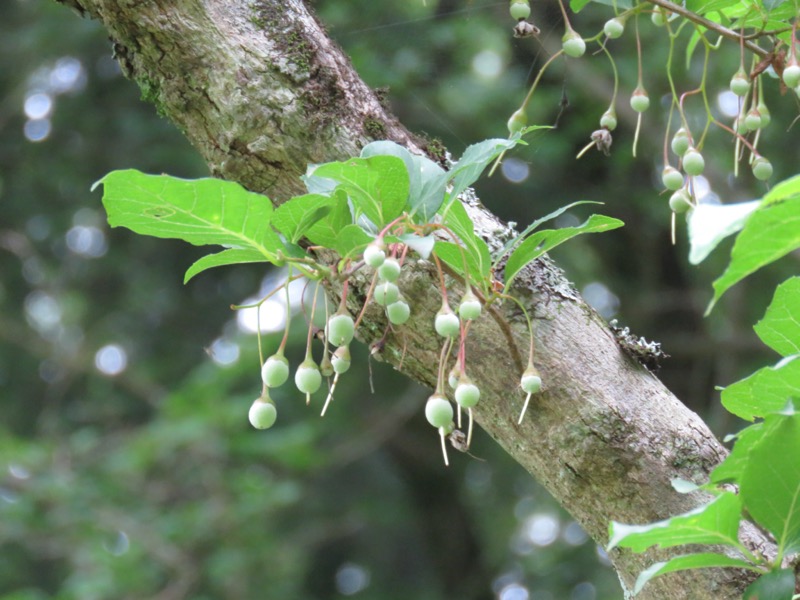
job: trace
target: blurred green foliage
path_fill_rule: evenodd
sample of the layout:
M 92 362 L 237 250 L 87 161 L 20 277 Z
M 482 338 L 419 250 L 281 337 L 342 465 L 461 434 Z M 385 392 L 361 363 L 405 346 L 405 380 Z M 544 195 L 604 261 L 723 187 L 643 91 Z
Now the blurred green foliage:
M 0 202 L 0 384 L 4 410 L 0 433 L 0 597 L 4 600 L 139 598 L 391 598 L 619 599 L 616 577 L 581 530 L 528 476 L 485 436 L 478 434 L 471 456 L 458 456 L 446 470 L 421 409 L 427 393 L 374 362 L 374 395 L 369 390 L 366 350 L 360 347 L 325 420 L 288 390 L 278 389 L 279 422 L 270 432 L 254 432 L 247 423 L 247 409 L 260 387 L 255 336 L 240 328 L 227 306 L 257 296 L 266 273 L 259 265 L 209 271 L 182 287 L 182 273 L 203 251 L 185 245 L 109 229 L 91 184 L 112 169 L 131 167 L 191 178 L 208 174 L 195 152 L 119 72 L 103 29 L 45 0 L 13 0 L 0 4 Z M 736 427 L 720 410 L 713 390 L 766 362 L 750 329 L 780 276 L 767 273 L 737 287 L 709 321 L 700 318 L 722 258 L 691 270 L 681 234 L 676 249 L 669 244 L 669 209 L 655 189 L 664 124 L 651 108 L 637 161 L 630 158 L 631 122 L 622 120 L 610 159 L 594 152 L 573 162 L 608 104 L 612 82 L 602 55 L 553 69 L 538 92 L 531 121 L 550 124 L 565 93 L 570 103 L 555 131 L 534 136 L 529 147 L 512 155 L 531 176 L 516 184 L 499 175 L 478 185 L 483 201 L 501 216 L 524 224 L 570 201 L 585 199 L 606 201 L 604 212 L 627 221 L 621 232 L 574 242 L 555 254 L 579 287 L 640 334 L 661 340 L 672 358 L 662 371 L 667 384 L 692 407 L 709 415 L 721 434 Z M 394 110 L 411 129 L 442 139 L 456 156 L 475 140 L 505 135 L 505 122 L 524 96 L 532 72 L 562 35 L 556 5 L 536 8 L 541 40 L 513 40 L 505 2 L 469 0 L 354 2 L 319 0 L 315 8 L 371 86 L 384 87 Z M 707 159 L 715 191 L 726 201 L 757 197 L 764 188 L 729 181 L 729 141 L 720 137 Z M 653 100 L 665 92 L 663 47 L 645 39 L 646 84 Z M 621 38 L 615 50 L 623 80 L 632 89 L 636 63 L 631 39 Z M 608 12 L 591 6 L 574 23 L 580 31 L 600 30 Z M 772 120 L 788 123 L 796 105 L 775 95 Z M 297 321 L 289 358 L 296 364 L 303 355 L 304 327 Z M 776 125 L 764 134 L 763 148 L 780 148 L 786 129 Z M 791 157 L 768 154 L 779 177 L 789 175 Z M 267 353 L 280 341 L 273 333 L 264 338 Z M 730 76 L 719 68 L 720 90 Z

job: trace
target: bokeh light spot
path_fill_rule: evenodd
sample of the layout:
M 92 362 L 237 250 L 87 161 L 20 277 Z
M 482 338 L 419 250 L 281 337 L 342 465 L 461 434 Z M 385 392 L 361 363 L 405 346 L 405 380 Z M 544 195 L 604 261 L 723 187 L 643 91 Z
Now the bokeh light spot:
M 116 344 L 109 344 L 99 349 L 95 355 L 95 366 L 101 372 L 107 375 L 113 376 L 118 375 L 126 369 L 127 365 L 127 354 L 123 347 Z

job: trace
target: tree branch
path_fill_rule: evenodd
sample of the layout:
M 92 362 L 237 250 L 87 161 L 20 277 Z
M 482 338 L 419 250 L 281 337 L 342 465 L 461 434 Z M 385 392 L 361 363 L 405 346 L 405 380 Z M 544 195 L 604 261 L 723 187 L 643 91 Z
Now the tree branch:
M 373 138 L 391 139 L 421 153 L 423 145 L 384 110 L 374 93 L 357 76 L 347 59 L 300 0 L 154 0 L 136 3 L 109 0 L 60 0 L 104 22 L 123 68 L 161 112 L 173 120 L 205 158 L 212 173 L 267 194 L 279 202 L 304 191 L 299 178 L 308 165 L 357 155 L 361 146 Z M 699 417 L 682 405 L 653 375 L 624 354 L 606 324 L 578 295 L 551 261 L 541 260 L 518 275 L 514 292 L 527 304 L 536 324 L 537 365 L 546 384 L 520 427 L 515 423 L 523 400 L 507 339 L 492 318 L 483 318 L 472 326 L 468 343 L 470 377 L 480 385 L 483 399 L 475 412 L 478 423 L 551 492 L 599 544 L 606 543 L 608 520 L 645 523 L 695 508 L 704 498 L 697 494 L 678 495 L 669 484 L 675 476 L 702 483 L 726 453 Z M 427 386 L 435 385 L 439 343 L 431 325 L 441 302 L 432 265 L 421 260 L 405 271 L 399 285 L 407 297 L 416 299 L 411 318 L 400 334 L 388 336 L 383 358 L 398 367 L 405 347 L 402 372 Z M 713 600 L 739 597 L 747 579 L 741 572 L 715 570 L 674 574 L 651 582 L 639 598 Z M 679 553 L 671 551 L 636 554 L 615 549 L 610 555 L 626 589 L 631 589 L 638 573 L 652 562 Z M 476 229 L 489 243 L 508 228 L 474 199 L 465 202 Z M 523 355 L 528 347 L 525 321 L 512 305 L 500 308 Z M 381 311 L 369 309 L 358 333 L 367 343 L 382 336 L 386 324 Z M 348 295 L 351 312 L 359 308 L 369 283 L 358 273 Z M 746 532 L 752 545 L 766 543 L 757 532 Z

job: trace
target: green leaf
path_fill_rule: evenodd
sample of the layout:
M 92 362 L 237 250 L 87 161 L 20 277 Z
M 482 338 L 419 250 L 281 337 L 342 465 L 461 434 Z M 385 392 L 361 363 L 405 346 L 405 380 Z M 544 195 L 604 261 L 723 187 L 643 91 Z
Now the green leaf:
M 275 211 L 272 217 L 272 225 L 294 244 L 301 239 L 313 225 L 327 216 L 333 208 L 336 202 L 334 198 L 318 194 L 307 194 L 302 196 L 294 197 L 280 206 Z
M 746 222 L 734 245 L 730 264 L 724 274 L 714 282 L 714 296 L 706 312 L 707 315 L 725 291 L 748 275 L 762 267 L 782 257 L 800 246 L 800 175 L 776 185 L 764 198 L 762 203 Z
M 418 254 L 422 258 L 427 260 L 433 250 L 435 242 L 435 238 L 433 235 L 421 236 L 414 234 L 404 234 L 400 237 L 400 241 Z
M 800 353 L 800 277 L 793 277 L 779 285 L 767 310 L 764 317 L 754 326 L 756 333 L 765 344 L 783 356 Z
M 338 234 L 335 244 L 331 246 L 340 256 L 345 257 L 357 250 L 361 250 L 374 239 L 360 227 L 354 224 L 350 224 L 343 228 Z
M 491 257 L 486 243 L 474 233 L 474 225 L 466 211 L 465 205 L 455 198 L 450 204 L 443 222 L 459 239 L 463 244 L 467 254 L 471 256 L 477 266 L 479 275 L 473 282 L 478 283 L 488 276 L 491 268 Z M 464 270 L 460 267 L 459 272 Z
M 592 2 L 614 7 L 620 10 L 626 10 L 632 7 L 631 0 L 570 0 L 570 8 L 576 13 L 583 9 L 588 4 Z
M 737 536 L 741 515 L 742 503 L 739 496 L 730 492 L 724 492 L 718 497 L 690 512 L 661 521 L 645 525 L 626 525 L 611 521 L 609 532 L 608 550 L 618 546 L 630 548 L 636 552 L 641 552 L 654 545 L 664 548 L 687 544 L 720 544 L 738 546 Z
M 113 227 L 124 226 L 139 234 L 164 238 L 181 239 L 195 245 L 219 245 L 256 251 L 269 261 L 277 260 L 276 253 L 284 247 L 280 239 L 270 226 L 273 209 L 269 199 L 262 195 L 249 192 L 236 183 L 211 178 L 186 180 L 163 175 L 148 175 L 135 170 L 112 171 L 92 187 L 102 184 L 104 188 L 103 203 L 108 215 L 109 224 Z
M 184 275 L 184 285 L 193 277 L 201 272 L 214 267 L 236 264 L 265 262 L 269 262 L 260 251 L 252 249 L 228 249 L 217 253 L 204 256 L 191 265 Z
M 722 463 L 715 468 L 712 472 L 710 478 L 711 483 L 715 484 L 730 483 L 738 483 L 747 464 L 749 459 L 749 454 L 756 443 L 758 443 L 764 433 L 763 423 L 757 423 L 741 430 L 735 436 L 736 442 L 731 452 Z
M 382 155 L 388 155 L 395 156 L 403 160 L 409 175 L 409 197 L 407 206 L 409 214 L 417 217 L 417 221 L 421 223 L 430 222 L 444 200 L 447 180 L 446 173 L 443 169 L 426 157 L 412 154 L 404 147 L 390 141 L 377 141 L 369 144 L 362 149 L 361 156 L 366 157 Z
M 505 267 L 505 277 L 506 287 L 509 288 L 514 278 L 523 267 L 555 247 L 574 237 L 582 234 L 608 231 L 624 226 L 623 222 L 617 219 L 601 215 L 593 215 L 581 225 L 576 227 L 568 227 L 552 230 L 542 230 L 534 233 L 522 242 L 509 257 Z
M 800 355 L 793 355 L 782 360 L 774 366 L 762 368 L 751 375 L 725 388 L 722 393 L 722 403 L 728 411 L 745 420 L 752 421 L 756 418 L 778 411 L 785 406 L 788 396 L 800 397 Z
M 335 249 L 336 241 L 343 228 L 353 223 L 352 216 L 349 205 L 346 192 L 340 189 L 335 192 L 332 197 L 333 201 L 333 207 L 330 213 L 323 219 L 317 222 L 310 227 L 305 234 L 308 240 L 317 245 L 332 249 Z
M 521 142 L 521 136 L 517 134 L 510 139 L 490 139 L 469 146 L 465 151 L 460 159 L 447 174 L 448 180 L 452 180 L 452 188 L 449 193 L 449 198 L 455 199 L 465 190 L 477 180 L 487 165 L 503 152 L 509 150 Z
M 725 238 L 740 230 L 749 216 L 758 208 L 760 201 L 747 202 L 725 205 L 701 204 L 691 210 L 687 217 L 690 246 L 689 263 L 696 265 L 703 261 L 714 248 Z
M 795 575 L 791 569 L 779 569 L 761 576 L 746 589 L 743 595 L 743 600 L 792 600 L 795 589 Z
M 468 278 L 478 282 L 483 280 L 483 276 L 481 268 L 475 257 L 472 253 L 465 251 L 462 259 L 462 252 L 459 245 L 454 243 L 441 241 L 436 241 L 434 247 L 435 254 L 454 271 L 463 277 Z M 466 260 L 467 268 L 467 273 L 464 272 L 464 260 Z
M 800 415 L 795 411 L 790 403 L 785 411 L 766 416 L 763 434 L 751 449 L 739 483 L 741 496 L 749 513 L 754 520 L 773 534 L 778 544 L 780 556 L 800 550 L 800 459 Z
M 545 222 L 556 218 L 570 209 L 583 204 L 597 204 L 602 205 L 602 202 L 584 200 L 571 203 L 556 210 L 536 220 L 529 225 L 517 236 L 506 243 L 502 249 L 496 252 L 493 256 L 494 260 L 498 260 L 504 256 L 512 248 L 522 242 L 525 237 Z
M 666 561 L 655 563 L 639 574 L 634 587 L 634 594 L 638 594 L 649 581 L 658 576 L 673 572 L 691 569 L 717 567 L 730 567 L 754 570 L 754 566 L 744 560 L 716 553 L 696 553 L 676 556 Z
M 395 156 L 374 156 L 367 158 L 355 158 L 342 162 L 336 162 L 320 165 L 314 172 L 314 176 L 335 179 L 348 194 L 355 207 L 375 224 L 380 227 L 384 226 L 402 213 L 408 199 L 409 187 L 409 176 L 404 162 Z

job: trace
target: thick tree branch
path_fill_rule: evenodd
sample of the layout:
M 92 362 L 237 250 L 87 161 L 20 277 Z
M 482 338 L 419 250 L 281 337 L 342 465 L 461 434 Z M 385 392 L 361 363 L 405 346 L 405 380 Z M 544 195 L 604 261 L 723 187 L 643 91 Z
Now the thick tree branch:
M 352 157 L 370 138 L 392 139 L 420 153 L 422 147 L 384 108 L 300 0 L 150 0 L 142 3 L 123 0 L 60 0 L 102 21 L 113 39 L 120 64 L 161 112 L 173 120 L 202 154 L 214 175 L 239 182 L 279 201 L 303 191 L 299 178 L 308 164 Z M 522 426 L 515 424 L 523 400 L 507 339 L 492 319 L 484 318 L 471 330 L 468 344 L 470 375 L 482 388 L 482 400 L 475 415 L 482 427 L 549 490 L 601 545 L 607 540 L 608 520 L 645 523 L 694 508 L 704 499 L 695 494 L 676 494 L 669 482 L 676 477 L 702 482 L 726 453 L 702 421 L 678 401 L 653 375 L 626 356 L 603 321 L 585 304 L 555 266 L 543 259 L 519 276 L 516 290 L 536 317 L 537 364 L 545 383 L 545 391 L 535 399 Z M 413 317 L 397 336 L 389 336 L 383 358 L 397 366 L 405 350 L 402 372 L 429 386 L 435 383 L 439 344 L 431 325 L 440 303 L 432 265 L 420 260 L 399 282 L 407 297 L 414 298 Z M 683 572 L 654 580 L 640 598 L 719 599 L 739 597 L 746 577 L 733 571 Z M 631 588 L 637 574 L 653 561 L 678 552 L 639 555 L 614 550 L 611 557 L 626 588 Z M 508 229 L 476 201 L 466 202 L 477 229 L 490 242 Z M 380 311 L 368 310 L 359 334 L 364 341 L 378 340 L 387 326 Z M 502 308 L 523 357 L 526 353 L 527 335 L 524 321 L 511 305 Z M 367 286 L 365 281 L 353 282 L 352 310 Z M 764 543 L 757 533 L 745 532 L 752 543 Z

